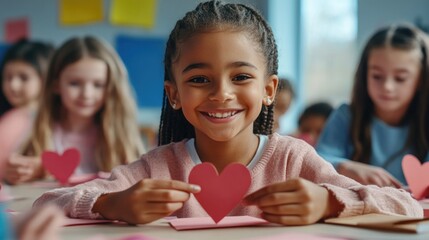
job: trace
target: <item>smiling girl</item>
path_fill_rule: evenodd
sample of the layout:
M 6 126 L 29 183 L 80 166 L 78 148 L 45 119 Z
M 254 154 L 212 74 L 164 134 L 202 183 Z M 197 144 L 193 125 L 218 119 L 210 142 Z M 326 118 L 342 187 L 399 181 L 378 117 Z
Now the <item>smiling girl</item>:
M 233 209 L 231 215 L 261 216 L 271 222 L 287 225 L 311 224 L 328 217 L 358 215 L 372 212 L 421 216 L 423 212 L 420 206 L 407 192 L 392 188 L 383 188 L 363 186 L 352 180 L 337 173 L 332 165 L 320 158 L 311 146 L 300 140 L 272 133 L 273 121 L 273 101 L 278 83 L 277 70 L 277 48 L 271 28 L 257 11 L 243 4 L 225 4 L 219 1 L 209 1 L 198 5 L 196 9 L 187 13 L 185 17 L 177 22 L 168 39 L 164 61 L 165 65 L 164 98 L 160 126 L 159 142 L 161 146 L 141 156 L 140 160 L 114 169 L 109 179 L 99 179 L 71 188 L 56 189 L 43 194 L 33 205 L 38 206 L 53 202 L 58 205 L 70 216 L 77 218 L 101 218 L 114 219 L 136 224 L 148 223 L 172 214 L 181 217 L 199 217 L 207 215 L 192 194 L 200 191 L 200 187 L 187 183 L 189 173 L 194 166 L 203 162 L 212 163 L 220 173 L 230 163 L 240 163 L 247 166 L 252 177 L 252 182 L 244 202 Z M 372 199 L 386 203 L 382 205 Z

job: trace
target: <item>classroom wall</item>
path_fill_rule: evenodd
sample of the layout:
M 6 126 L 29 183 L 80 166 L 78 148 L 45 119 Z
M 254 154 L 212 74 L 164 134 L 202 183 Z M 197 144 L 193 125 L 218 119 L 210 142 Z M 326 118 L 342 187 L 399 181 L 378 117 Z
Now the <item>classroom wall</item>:
M 105 21 L 92 24 L 75 26 L 60 26 L 58 18 L 59 0 L 0 0 L 0 23 L 4 23 L 7 20 L 13 18 L 28 17 L 30 21 L 30 33 L 32 38 L 39 39 L 48 40 L 57 45 L 62 43 L 64 40 L 73 36 L 91 34 L 102 38 L 113 44 L 114 39 L 117 34 L 128 34 L 140 36 L 155 37 L 167 37 L 176 22 L 179 18 L 183 17 L 186 12 L 196 7 L 199 2 L 204 2 L 204 0 L 157 0 L 157 11 L 155 25 L 153 29 L 147 29 L 135 27 L 121 27 L 111 25 L 109 19 L 109 10 L 113 0 L 104 0 L 104 5 Z M 265 0 L 245 0 L 237 1 L 230 0 L 224 2 L 240 2 L 250 4 L 254 6 L 266 16 L 267 10 L 267 4 Z M 4 39 L 4 32 L 0 31 L 0 40 Z
M 419 17 L 424 25 L 429 25 L 429 0 L 358 0 L 358 34 L 357 39 L 358 45 L 361 49 L 372 33 L 381 27 L 394 23 L 409 22 L 414 23 Z

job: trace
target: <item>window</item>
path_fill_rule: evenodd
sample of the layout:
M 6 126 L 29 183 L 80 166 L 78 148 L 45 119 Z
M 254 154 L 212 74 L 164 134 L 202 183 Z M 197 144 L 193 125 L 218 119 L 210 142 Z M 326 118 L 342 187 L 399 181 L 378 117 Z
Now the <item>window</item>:
M 357 56 L 357 0 L 278 0 L 269 0 L 269 21 L 273 29 L 279 49 L 279 76 L 285 76 L 292 80 L 297 96 L 290 110 L 281 119 L 281 132 L 290 133 L 295 130 L 298 117 L 301 111 L 309 104 L 316 101 L 327 101 L 335 105 L 349 101 L 350 97 Z

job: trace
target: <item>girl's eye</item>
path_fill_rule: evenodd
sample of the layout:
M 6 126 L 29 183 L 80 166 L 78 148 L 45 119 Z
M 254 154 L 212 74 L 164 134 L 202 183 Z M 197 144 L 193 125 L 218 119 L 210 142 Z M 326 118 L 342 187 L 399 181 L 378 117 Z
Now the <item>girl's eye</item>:
M 189 80 L 190 83 L 207 83 L 209 82 L 207 78 L 200 76 L 198 77 L 194 77 Z
M 372 79 L 379 81 L 383 79 L 383 76 L 378 74 L 374 74 L 370 76 L 372 77 Z
M 397 77 L 396 76 L 395 81 L 401 83 L 406 81 L 406 77 Z
M 103 83 L 94 83 L 95 88 L 104 88 L 105 86 L 105 84 Z
M 233 78 L 233 81 L 244 81 L 250 78 L 251 78 L 251 76 L 243 74 L 236 76 Z
M 81 84 L 77 81 L 71 81 L 67 84 L 70 86 L 71 86 L 75 87 L 80 85 Z

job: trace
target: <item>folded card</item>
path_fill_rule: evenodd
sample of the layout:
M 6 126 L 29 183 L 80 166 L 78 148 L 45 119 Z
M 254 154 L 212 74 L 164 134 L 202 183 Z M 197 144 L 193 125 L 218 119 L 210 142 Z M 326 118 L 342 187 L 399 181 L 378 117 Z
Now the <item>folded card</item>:
M 429 232 L 429 218 L 416 218 L 404 216 L 397 216 L 381 214 L 377 214 L 368 214 L 356 216 L 348 217 L 337 218 L 333 218 L 325 220 L 325 223 L 329 223 L 334 224 L 351 226 L 367 228 L 383 230 L 408 232 L 417 233 Z
M 266 221 L 266 220 L 254 217 L 248 216 L 226 216 L 221 221 L 216 223 L 211 217 L 182 218 L 173 219 L 169 221 L 169 224 L 175 229 L 179 231 L 182 230 L 207 229 L 212 228 L 225 228 L 230 227 L 249 226 L 266 224 L 270 223 Z

